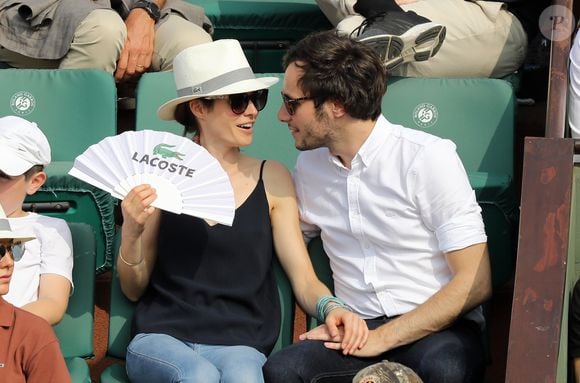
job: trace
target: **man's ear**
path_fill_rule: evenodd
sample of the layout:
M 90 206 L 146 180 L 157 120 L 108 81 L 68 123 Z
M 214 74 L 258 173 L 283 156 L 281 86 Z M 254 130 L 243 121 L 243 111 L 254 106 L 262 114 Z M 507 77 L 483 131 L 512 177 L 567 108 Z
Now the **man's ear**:
M 330 112 L 335 117 L 333 118 L 338 118 L 343 117 L 346 113 L 343 104 L 336 101 L 329 100 L 329 108 Z
M 40 171 L 35 174 L 27 181 L 28 183 L 27 190 L 26 190 L 28 195 L 32 195 L 33 194 L 46 182 L 47 176 L 45 172 L 44 171 Z

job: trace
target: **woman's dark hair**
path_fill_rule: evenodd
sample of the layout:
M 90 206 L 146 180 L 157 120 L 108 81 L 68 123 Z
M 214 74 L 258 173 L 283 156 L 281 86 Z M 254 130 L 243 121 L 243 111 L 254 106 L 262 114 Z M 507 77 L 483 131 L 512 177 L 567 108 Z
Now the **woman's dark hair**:
M 179 123 L 184 126 L 184 136 L 188 133 L 193 133 L 194 137 L 195 136 L 199 135 L 199 124 L 196 117 L 194 116 L 189 107 L 189 101 L 179 104 L 176 108 L 174 114 L 174 119 Z M 201 102 L 207 107 L 209 108 L 213 107 L 214 100 L 212 100 L 201 98 Z
M 364 120 L 377 119 L 381 113 L 381 106 L 382 98 L 386 90 L 387 77 L 380 59 L 373 49 L 362 43 L 356 42 L 345 36 L 339 36 L 332 30 L 310 34 L 289 49 L 284 58 L 283 64 L 285 69 L 292 63 L 301 68 L 304 72 L 298 83 L 304 94 L 315 98 L 317 109 L 325 100 L 331 100 L 341 103 L 351 117 Z

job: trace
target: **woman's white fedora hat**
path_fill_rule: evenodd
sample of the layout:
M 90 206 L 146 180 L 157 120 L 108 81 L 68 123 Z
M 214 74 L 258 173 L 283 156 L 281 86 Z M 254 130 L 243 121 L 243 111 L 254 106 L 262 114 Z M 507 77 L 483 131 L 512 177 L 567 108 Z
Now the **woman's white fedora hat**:
M 176 56 L 173 61 L 173 72 L 178 97 L 163 104 L 158 110 L 158 116 L 164 120 L 173 120 L 176 106 L 181 103 L 198 98 L 213 96 L 245 93 L 267 88 L 278 82 L 278 77 L 256 77 L 250 66 L 239 42 L 233 39 L 224 39 L 197 45 L 185 49 Z
M 26 234 L 20 234 L 14 233 L 11 229 L 9 221 L 7 218 L 1 205 L 0 206 L 0 239 L 14 239 L 19 241 L 24 242 L 35 239 L 34 235 Z

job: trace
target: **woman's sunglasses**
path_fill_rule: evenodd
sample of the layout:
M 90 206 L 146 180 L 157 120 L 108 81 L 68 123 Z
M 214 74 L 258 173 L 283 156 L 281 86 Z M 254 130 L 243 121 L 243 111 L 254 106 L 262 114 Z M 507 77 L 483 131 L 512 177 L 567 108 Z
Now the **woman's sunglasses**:
M 2 260 L 5 255 L 9 252 L 11 252 L 13 257 L 14 261 L 19 261 L 22 257 L 24 253 L 25 249 L 24 243 L 20 242 L 16 243 L 13 243 L 9 245 L 1 244 L 0 245 L 0 260 Z
M 249 93 L 231 94 L 232 95 L 215 96 L 209 96 L 204 99 L 227 99 L 230 105 L 232 112 L 238 115 L 243 114 L 248 107 L 250 100 L 258 111 L 263 110 L 267 103 L 268 91 L 267 89 L 264 89 Z

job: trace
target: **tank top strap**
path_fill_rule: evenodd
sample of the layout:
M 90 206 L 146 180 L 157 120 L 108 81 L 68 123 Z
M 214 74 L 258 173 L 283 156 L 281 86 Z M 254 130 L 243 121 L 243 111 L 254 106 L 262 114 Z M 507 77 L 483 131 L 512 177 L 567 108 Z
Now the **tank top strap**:
M 262 180 L 263 169 L 266 162 L 266 160 L 263 160 L 261 164 L 260 169 L 259 180 Z

